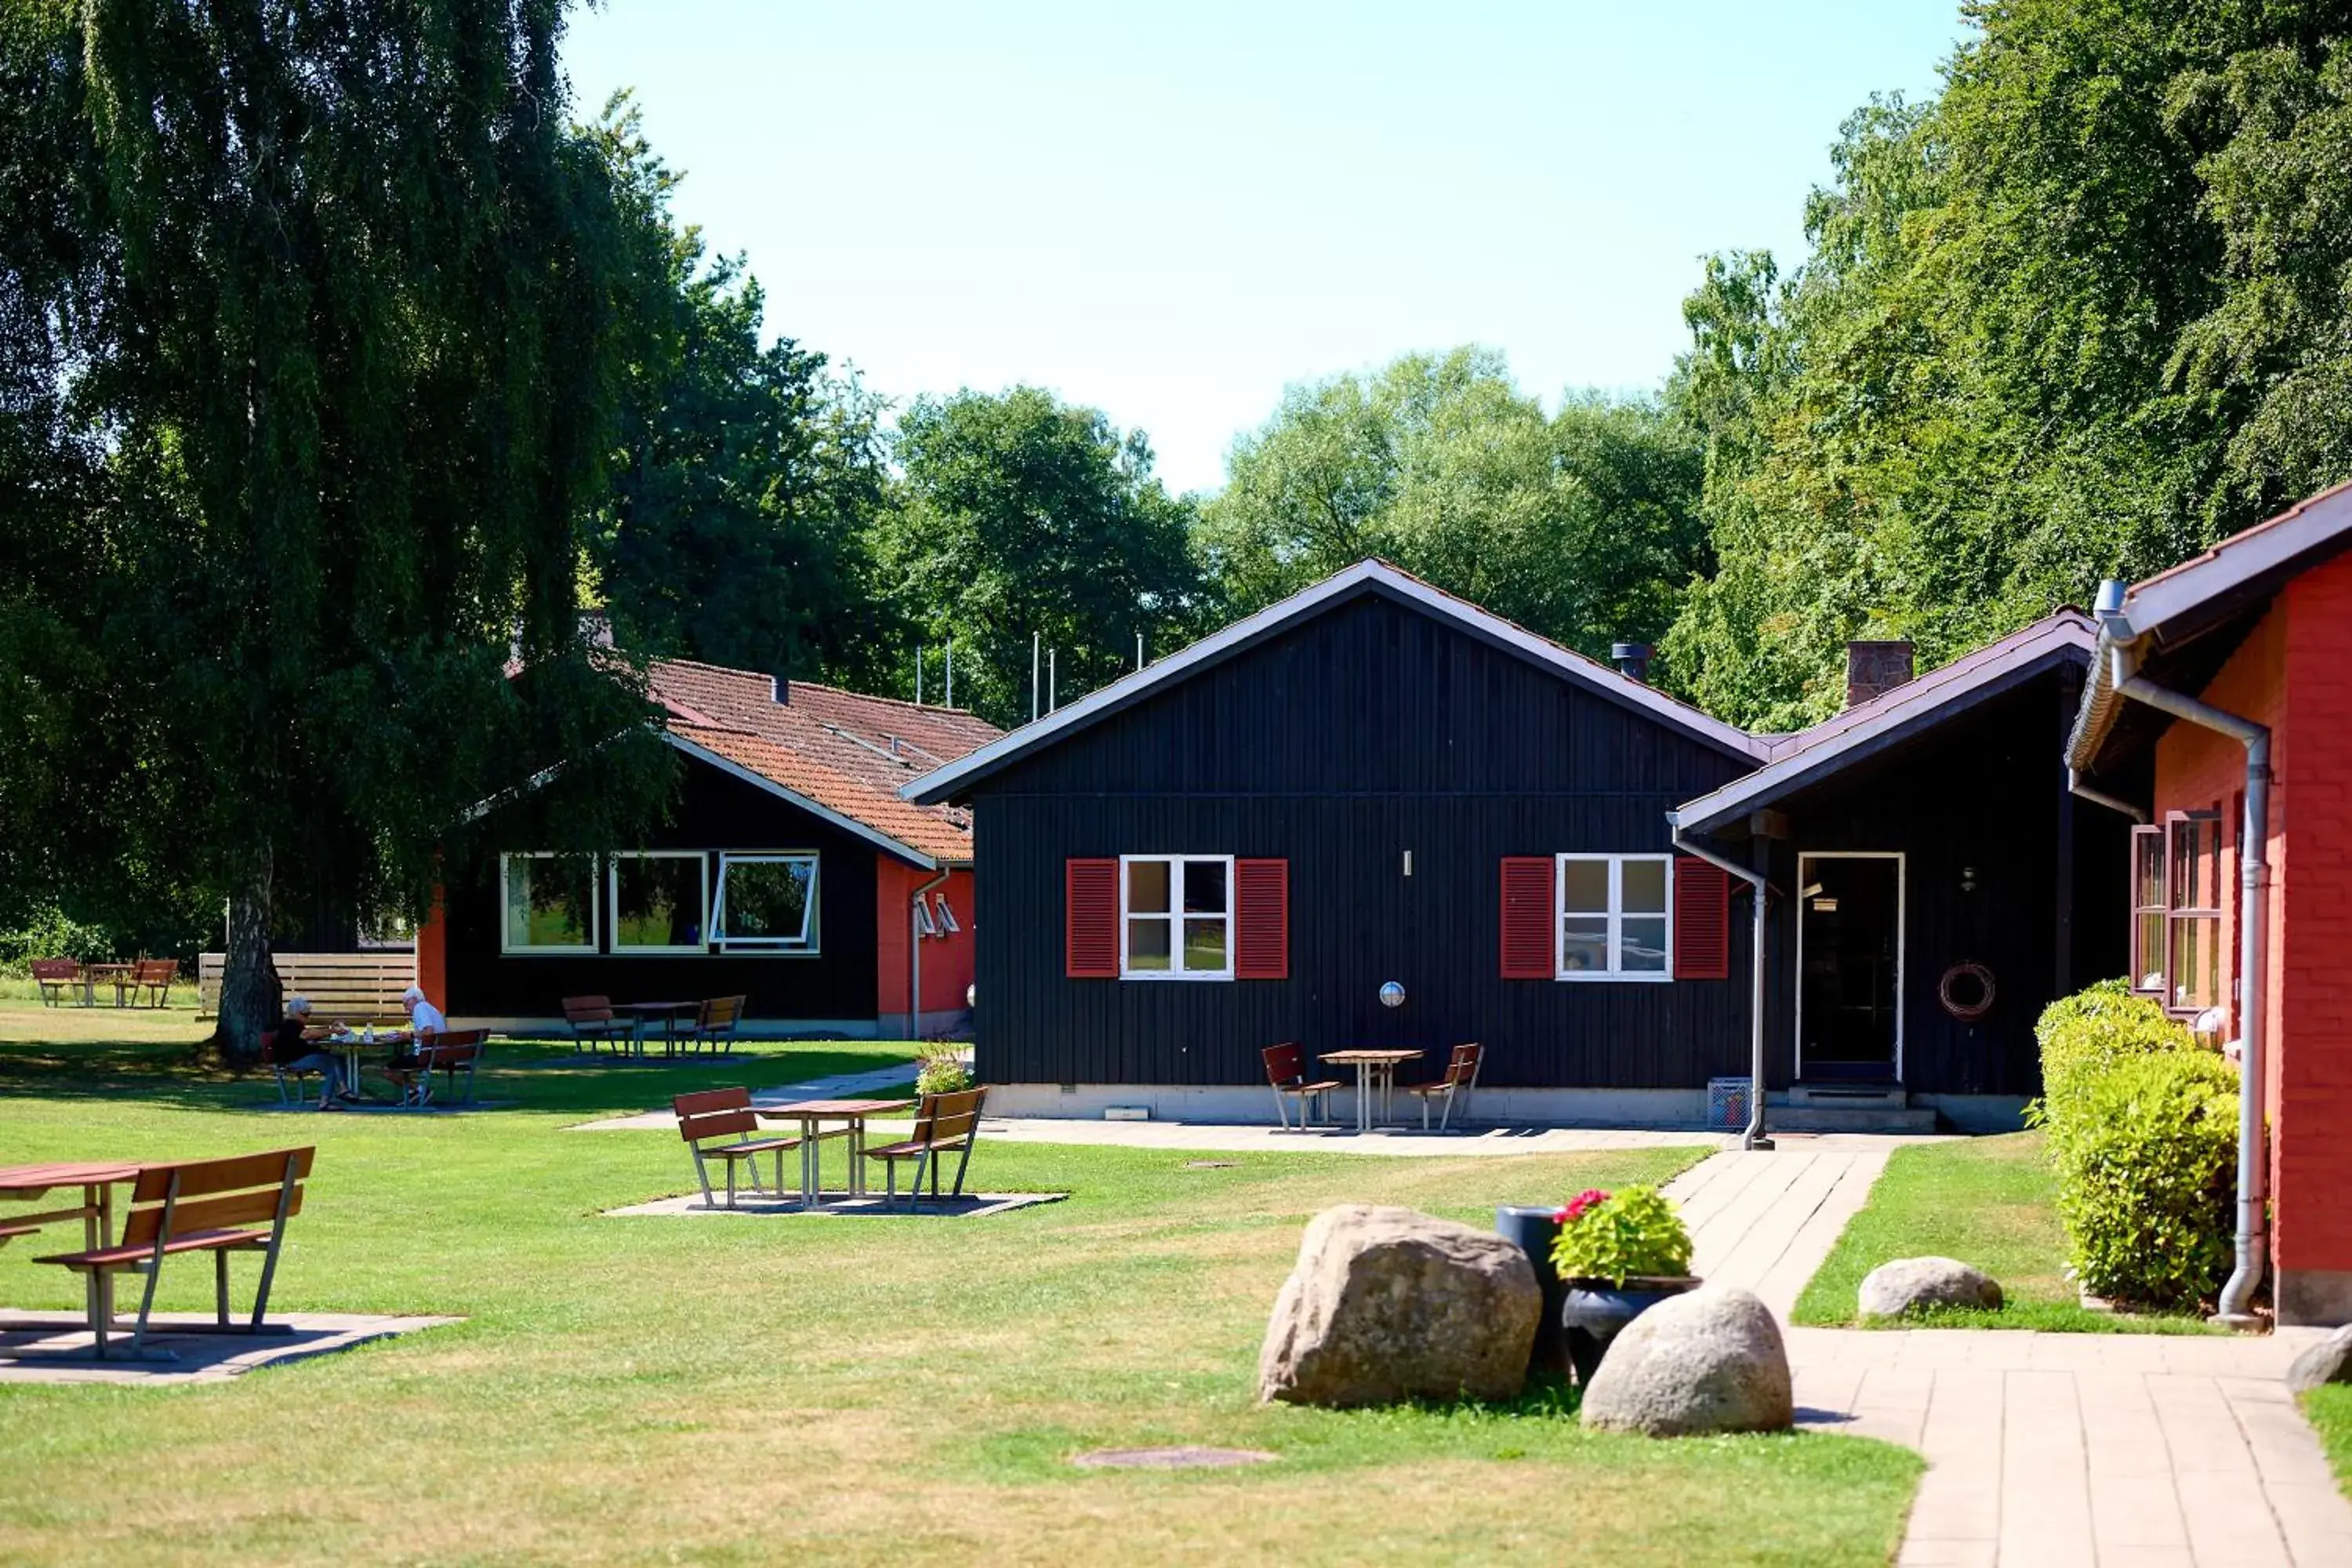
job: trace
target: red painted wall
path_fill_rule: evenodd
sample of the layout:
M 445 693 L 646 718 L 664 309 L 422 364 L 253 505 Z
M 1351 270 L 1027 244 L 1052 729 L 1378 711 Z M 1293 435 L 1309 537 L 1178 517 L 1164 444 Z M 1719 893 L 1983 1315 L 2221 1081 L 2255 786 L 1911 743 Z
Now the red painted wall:
M 2292 581 L 2263 620 L 2200 694 L 2205 700 L 2272 727 L 2273 779 L 2269 805 L 2270 971 L 2264 991 L 2269 1047 L 2265 1096 L 2272 1173 L 2273 1265 L 2279 1270 L 2352 1271 L 2352 1208 L 2339 1195 L 2352 1187 L 2352 558 L 2341 558 Z M 2244 778 L 2244 750 L 2223 735 L 2176 722 L 2157 748 L 2156 812 L 2219 807 L 2231 814 Z M 2235 985 L 2238 823 L 2232 816 L 2224 871 L 2231 889 L 2224 923 L 2225 985 Z
M 935 910 L 938 898 L 944 893 L 962 930 L 957 932 L 921 941 L 921 1010 L 927 1014 L 961 1011 L 974 976 L 976 915 L 971 871 L 959 868 L 928 896 Z M 909 981 L 910 900 L 913 893 L 938 874 L 877 857 L 877 1004 L 884 1019 L 906 1013 Z
M 447 1005 L 446 964 L 446 924 L 442 906 L 442 892 L 436 888 L 430 914 L 419 924 L 415 931 L 416 983 L 430 1002 L 446 1012 Z

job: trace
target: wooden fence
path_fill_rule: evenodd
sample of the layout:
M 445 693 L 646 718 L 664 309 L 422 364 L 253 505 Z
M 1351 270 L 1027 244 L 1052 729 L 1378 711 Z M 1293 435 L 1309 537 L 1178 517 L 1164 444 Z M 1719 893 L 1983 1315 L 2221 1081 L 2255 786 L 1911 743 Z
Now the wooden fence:
M 401 994 L 415 981 L 415 958 L 410 950 L 350 953 L 276 953 L 273 960 L 286 994 L 308 996 L 319 1019 L 392 1021 L 405 1016 Z M 225 955 L 208 952 L 199 955 L 200 1016 L 216 1014 Z

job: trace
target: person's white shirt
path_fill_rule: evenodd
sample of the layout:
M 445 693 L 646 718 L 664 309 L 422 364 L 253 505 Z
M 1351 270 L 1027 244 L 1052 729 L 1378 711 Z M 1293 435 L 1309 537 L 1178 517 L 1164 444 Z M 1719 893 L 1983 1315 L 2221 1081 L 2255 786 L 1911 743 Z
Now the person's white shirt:
M 428 1030 L 436 1034 L 446 1031 L 447 1026 L 445 1015 L 426 999 L 419 997 L 412 1005 L 409 1014 L 412 1030 L 420 1036 Z

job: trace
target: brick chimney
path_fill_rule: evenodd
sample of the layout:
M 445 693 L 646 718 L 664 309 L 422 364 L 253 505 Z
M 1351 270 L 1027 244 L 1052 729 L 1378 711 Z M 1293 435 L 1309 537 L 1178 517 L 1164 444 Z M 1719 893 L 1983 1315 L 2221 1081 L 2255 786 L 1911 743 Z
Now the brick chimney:
M 1915 648 L 1909 640 L 1888 641 L 1855 641 L 1848 643 L 1846 705 L 1849 709 L 1869 701 L 1913 679 L 1915 672 Z

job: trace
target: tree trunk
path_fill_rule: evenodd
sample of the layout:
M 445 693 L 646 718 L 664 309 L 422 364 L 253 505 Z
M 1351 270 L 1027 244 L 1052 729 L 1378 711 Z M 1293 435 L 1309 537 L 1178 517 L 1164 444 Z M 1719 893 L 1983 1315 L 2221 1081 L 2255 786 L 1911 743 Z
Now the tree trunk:
M 213 1047 L 224 1061 L 242 1065 L 257 1058 L 263 1036 L 276 1025 L 280 1015 L 279 987 L 270 948 L 271 862 L 266 851 L 253 865 L 243 887 L 233 892 L 229 900 L 228 935 Z

